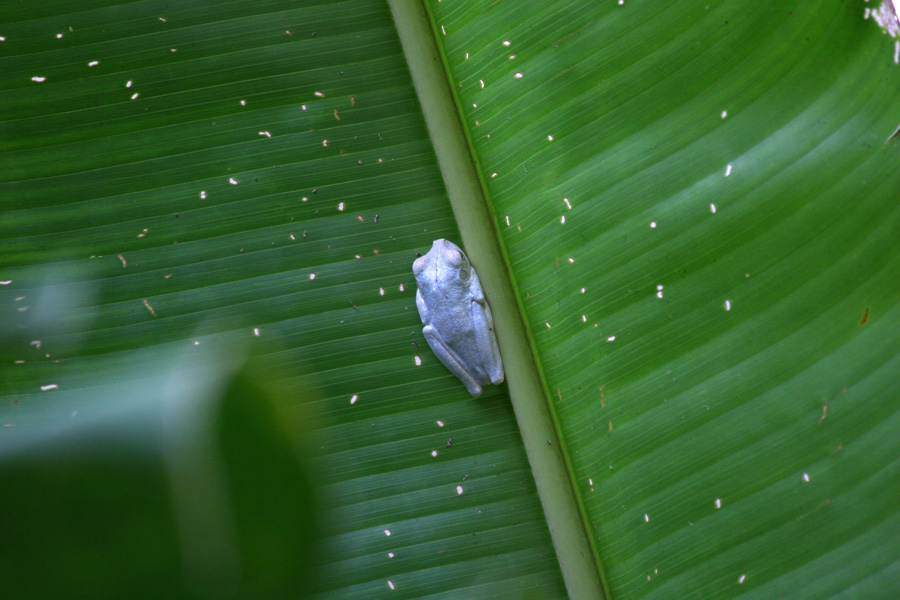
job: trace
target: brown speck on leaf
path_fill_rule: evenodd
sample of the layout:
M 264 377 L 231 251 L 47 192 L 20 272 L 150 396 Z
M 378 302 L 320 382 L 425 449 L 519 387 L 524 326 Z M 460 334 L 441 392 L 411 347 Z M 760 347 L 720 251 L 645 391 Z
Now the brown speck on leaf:
M 356 101 L 355 96 L 351 96 L 350 99 L 350 104 L 351 106 L 355 106 Z
M 334 107 L 333 109 L 333 113 L 336 120 L 339 121 L 341 120 L 341 115 L 340 117 L 339 111 L 337 107 Z
M 605 408 L 605 394 L 604 392 L 605 388 L 605 384 L 601 385 L 599 389 L 600 393 L 601 405 L 602 408 Z
M 123 268 L 127 267 L 127 262 L 126 260 L 122 254 L 119 254 L 117 255 L 120 260 L 122 264 Z
M 836 449 L 829 454 L 834 455 L 841 451 L 843 447 L 843 443 L 839 443 Z
M 826 419 L 829 403 L 827 400 L 823 405 L 822 409 L 822 413 L 819 419 L 818 420 L 817 424 L 820 424 Z
M 826 498 L 824 501 L 814 508 L 806 513 L 805 513 L 795 520 L 801 520 L 805 518 L 811 514 L 821 509 L 830 504 L 831 500 Z
M 144 300 L 143 298 L 143 303 L 152 315 L 153 317 L 157 317 L 157 315 L 155 312 L 154 308 L 150 304 L 146 298 Z
M 557 391 L 558 397 L 560 402 L 564 401 L 563 400 L 561 393 L 561 391 L 558 387 Z
M 861 326 L 866 324 L 868 320 L 869 314 L 869 308 L 866 308 L 864 314 L 860 323 Z
M 608 423 L 608 431 L 605 435 L 604 437 L 608 437 L 609 435 L 613 430 L 613 425 L 611 420 L 609 420 Z

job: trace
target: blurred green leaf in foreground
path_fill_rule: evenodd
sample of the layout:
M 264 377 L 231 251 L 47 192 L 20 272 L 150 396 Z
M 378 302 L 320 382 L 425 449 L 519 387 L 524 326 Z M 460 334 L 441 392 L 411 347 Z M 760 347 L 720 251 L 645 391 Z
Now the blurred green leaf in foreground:
M 261 385 L 258 368 L 221 366 L 230 360 L 207 353 L 189 360 L 165 359 L 144 350 L 141 380 L 127 382 L 113 373 L 95 372 L 95 385 L 81 390 L 58 390 L 48 384 L 54 400 L 6 407 L 0 459 L 0 572 L 4 598 L 298 598 L 311 588 L 311 561 L 317 529 L 314 514 L 314 496 L 299 448 L 287 432 L 279 394 Z M 4 348 L 10 348 L 9 336 L 0 336 Z M 4 322 L 6 332 L 18 331 Z

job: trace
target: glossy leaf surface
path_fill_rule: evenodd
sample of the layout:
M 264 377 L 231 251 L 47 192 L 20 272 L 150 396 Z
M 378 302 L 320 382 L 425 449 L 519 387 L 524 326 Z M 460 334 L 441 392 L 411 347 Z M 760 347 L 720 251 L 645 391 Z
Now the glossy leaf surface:
M 324 544 L 316 550 L 317 591 L 327 598 L 414 597 L 428 595 L 563 597 L 564 588 L 505 389 L 493 388 L 478 402 L 432 357 L 421 335 L 411 263 L 437 237 L 459 237 L 388 7 L 380 1 L 343 2 L 51 3 L 0 7 L 0 101 L 2 300 L 4 323 L 19 334 L 5 345 L 2 385 L 3 422 L 11 428 L 27 426 L 19 407 L 43 405 L 65 420 L 79 405 L 60 399 L 122 392 L 102 386 L 101 372 L 140 387 L 146 374 L 145 348 L 165 357 L 180 356 L 187 374 L 197 367 L 191 354 L 206 349 L 263 364 L 284 393 L 297 399 L 291 413 L 297 437 L 307 446 L 313 478 L 319 489 Z
M 898 584 L 900 517 L 900 438 L 894 434 L 900 421 L 900 290 L 899 146 L 885 143 L 900 122 L 897 42 L 878 23 L 896 24 L 889 5 L 817 3 L 723 2 L 494 3 L 430 3 L 531 330 L 611 598 L 766 598 L 881 597 Z

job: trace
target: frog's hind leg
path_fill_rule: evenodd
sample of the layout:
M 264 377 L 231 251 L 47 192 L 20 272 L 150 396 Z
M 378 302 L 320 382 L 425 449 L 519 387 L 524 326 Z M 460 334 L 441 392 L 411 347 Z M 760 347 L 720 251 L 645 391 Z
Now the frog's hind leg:
M 431 325 L 426 325 L 422 331 L 425 338 L 434 353 L 437 357 L 453 374 L 459 378 L 473 397 L 479 396 L 482 392 L 481 386 L 464 366 L 458 355 L 450 348 L 443 341 Z
M 480 352 L 486 373 L 492 384 L 498 385 L 504 381 L 504 372 L 495 333 L 493 329 L 493 321 L 489 306 L 483 299 L 479 301 L 475 298 L 472 302 L 472 317 L 477 346 Z

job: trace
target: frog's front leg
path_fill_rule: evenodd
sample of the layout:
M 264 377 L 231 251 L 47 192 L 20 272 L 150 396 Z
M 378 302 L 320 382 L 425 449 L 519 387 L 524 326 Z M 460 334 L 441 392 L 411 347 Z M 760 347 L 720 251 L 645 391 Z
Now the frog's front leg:
M 432 325 L 426 325 L 422 331 L 425 338 L 434 353 L 443 364 L 456 376 L 461 380 L 469 392 L 474 397 L 479 396 L 482 392 L 482 387 L 475 379 L 473 375 L 464 365 L 462 361 L 459 357 L 443 340 Z
M 431 322 L 431 315 L 421 291 L 421 289 L 417 289 L 415 298 L 417 309 L 420 315 L 420 318 L 423 323 Z

